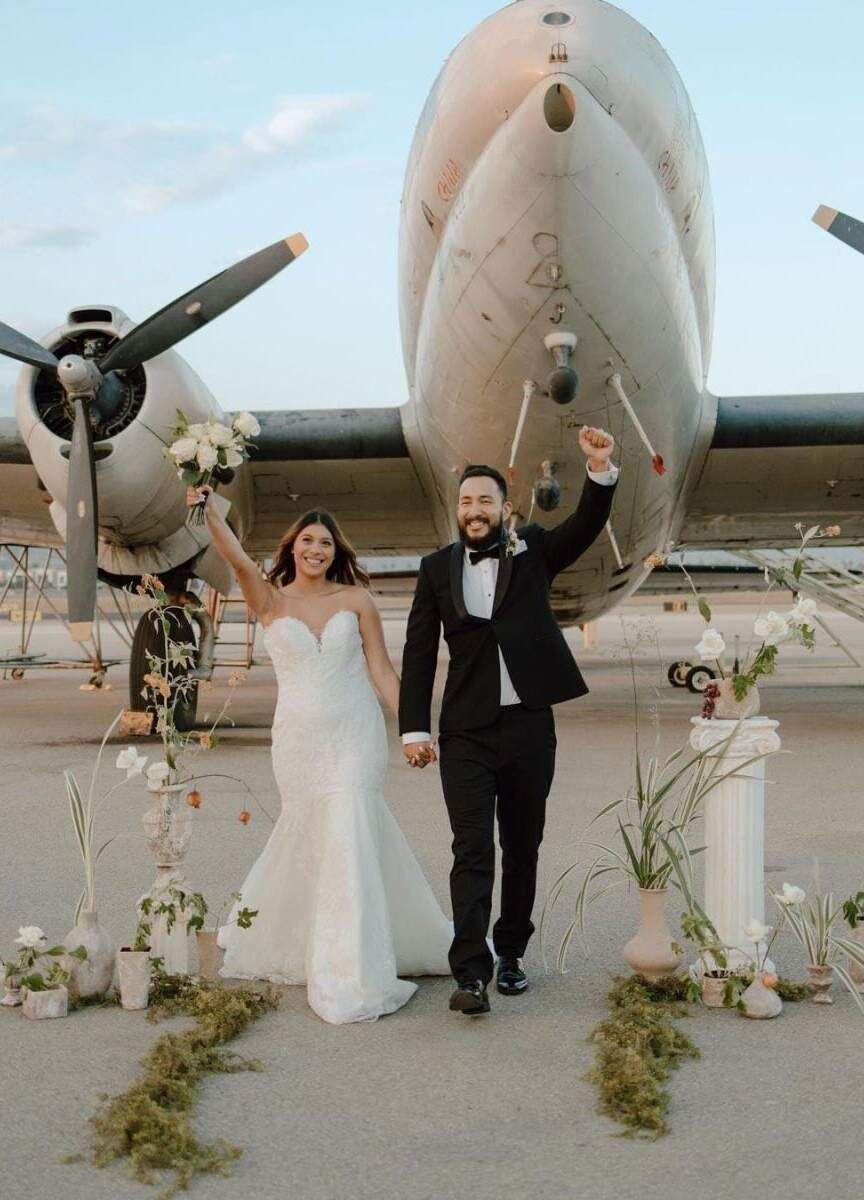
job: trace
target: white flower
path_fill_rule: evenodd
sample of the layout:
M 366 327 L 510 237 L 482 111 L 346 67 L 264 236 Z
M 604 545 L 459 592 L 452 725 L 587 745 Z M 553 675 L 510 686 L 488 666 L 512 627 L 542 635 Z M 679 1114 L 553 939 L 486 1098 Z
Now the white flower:
M 786 639 L 790 632 L 789 625 L 786 619 L 774 611 L 769 611 L 766 616 L 758 618 L 754 624 L 754 634 L 768 645 L 777 645 Z
M 223 424 L 215 423 L 208 427 L 209 442 L 216 447 L 224 447 L 228 446 L 232 443 L 234 436 L 233 431 Z
M 721 634 L 717 630 L 710 628 L 704 631 L 701 641 L 695 648 L 701 659 L 717 659 L 723 654 L 726 648 L 725 642 Z
M 194 437 L 188 436 L 177 440 L 170 446 L 169 452 L 174 461 L 179 464 L 194 461 L 198 448 L 198 440 Z
M 230 468 L 235 468 L 239 466 L 243 463 L 244 459 L 242 454 L 232 447 L 228 447 L 225 452 L 226 462 L 226 466 Z
M 261 431 L 260 425 L 251 413 L 245 412 L 236 415 L 233 421 L 233 428 L 246 437 L 255 437 L 259 435 Z
M 139 755 L 133 746 L 129 746 L 126 750 L 119 752 L 116 762 L 117 769 L 126 770 L 128 779 L 137 774 L 141 773 L 147 761 L 146 756 Z
M 818 607 L 815 600 L 808 598 L 802 598 L 797 602 L 795 606 L 787 615 L 788 622 L 793 625 L 810 625 L 811 619 L 815 616 Z
M 164 761 L 159 761 L 151 765 L 146 771 L 147 781 L 147 785 L 150 790 L 158 790 L 166 782 L 170 775 L 171 769 L 168 763 Z
M 215 447 L 203 441 L 199 445 L 197 451 L 197 459 L 199 467 L 203 470 L 209 470 L 217 465 L 218 457 L 218 453 Z
M 753 917 L 743 931 L 746 937 L 755 943 L 763 942 L 771 931 L 771 927 L 765 925 Z
M 203 423 L 195 423 L 187 427 L 187 436 L 193 438 L 197 441 L 207 433 L 207 425 Z
M 38 926 L 29 926 L 25 927 L 19 927 L 19 936 L 15 940 L 15 944 L 28 949 L 39 949 L 47 939 L 45 934 Z
M 773 894 L 778 903 L 787 906 L 798 905 L 804 901 L 806 894 L 803 889 L 784 882 L 782 892 Z

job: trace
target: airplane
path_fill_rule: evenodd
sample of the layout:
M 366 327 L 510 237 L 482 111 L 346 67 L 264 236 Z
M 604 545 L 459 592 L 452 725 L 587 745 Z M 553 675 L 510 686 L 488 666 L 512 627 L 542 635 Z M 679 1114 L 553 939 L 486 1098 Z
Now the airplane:
M 622 470 L 610 525 L 587 554 L 555 581 L 551 602 L 562 624 L 590 622 L 636 591 L 669 549 L 780 548 L 796 544 L 795 522 L 840 524 L 845 546 L 864 542 L 864 398 L 862 394 L 716 397 L 707 388 L 713 325 L 715 244 L 708 166 L 699 127 L 682 80 L 657 40 L 631 16 L 599 0 L 516 0 L 481 23 L 455 48 L 435 81 L 419 120 L 406 168 L 399 235 L 400 322 L 409 396 L 400 408 L 262 411 L 254 456 L 219 493 L 230 506 L 230 521 L 249 552 L 263 558 L 298 513 L 321 506 L 334 511 L 362 556 L 418 556 L 452 540 L 459 472 L 470 460 L 507 466 L 519 519 L 553 523 L 576 501 L 585 475 L 576 439 L 581 424 L 601 425 L 615 434 Z M 306 247 L 301 235 L 255 255 L 183 296 L 138 326 L 112 304 L 79 306 L 38 344 L 6 326 L 0 327 L 0 352 L 25 361 L 17 386 L 16 421 L 0 421 L 0 540 L 50 546 L 69 541 L 70 621 L 87 634 L 97 579 L 126 586 L 144 573 L 205 580 L 226 594 L 233 582 L 202 528 L 186 526 L 183 487 L 163 454 L 178 407 L 193 421 L 223 410 L 172 347 L 295 259 Z M 819 209 L 816 221 L 858 251 L 864 251 L 864 224 L 834 210 Z

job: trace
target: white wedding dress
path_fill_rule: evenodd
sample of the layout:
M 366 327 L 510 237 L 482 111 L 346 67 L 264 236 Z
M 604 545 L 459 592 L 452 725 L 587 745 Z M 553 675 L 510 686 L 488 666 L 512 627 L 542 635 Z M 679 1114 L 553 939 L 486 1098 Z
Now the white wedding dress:
M 356 613 L 343 609 L 332 616 L 318 639 L 304 622 L 289 616 L 274 619 L 263 633 L 279 684 L 272 738 L 272 761 L 282 800 L 282 812 L 265 847 L 241 888 L 242 905 L 259 911 L 249 930 L 232 923 L 237 905 L 218 937 L 226 952 L 221 974 L 228 978 L 265 979 L 282 984 L 307 984 L 309 1006 L 324 1020 L 336 1024 L 377 1018 L 401 1007 L 413 996 L 417 985 L 398 976 L 449 975 L 447 953 L 453 933 L 382 794 L 388 755 L 384 718 L 369 678 Z

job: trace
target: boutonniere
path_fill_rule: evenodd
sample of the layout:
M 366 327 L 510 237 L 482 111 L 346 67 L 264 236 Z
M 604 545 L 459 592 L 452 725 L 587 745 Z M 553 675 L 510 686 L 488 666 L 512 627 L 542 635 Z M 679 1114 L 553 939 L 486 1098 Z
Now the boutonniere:
M 511 529 L 508 534 L 505 551 L 506 556 L 511 558 L 517 556 L 527 550 L 527 545 L 524 540 L 519 539 L 515 529 Z

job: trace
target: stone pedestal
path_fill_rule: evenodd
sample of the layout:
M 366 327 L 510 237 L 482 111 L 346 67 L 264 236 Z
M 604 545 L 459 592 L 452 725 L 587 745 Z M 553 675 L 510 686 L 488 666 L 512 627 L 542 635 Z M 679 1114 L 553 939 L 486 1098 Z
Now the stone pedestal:
M 724 944 L 737 950 L 730 955 L 730 966 L 737 967 L 755 955 L 755 947 L 742 930 L 754 919 L 765 923 L 764 855 L 765 758 L 751 762 L 755 757 L 776 753 L 780 748 L 777 721 L 761 716 L 740 721 L 694 718 L 690 742 L 694 750 L 707 751 L 718 776 L 732 775 L 712 789 L 705 799 L 705 910 Z

